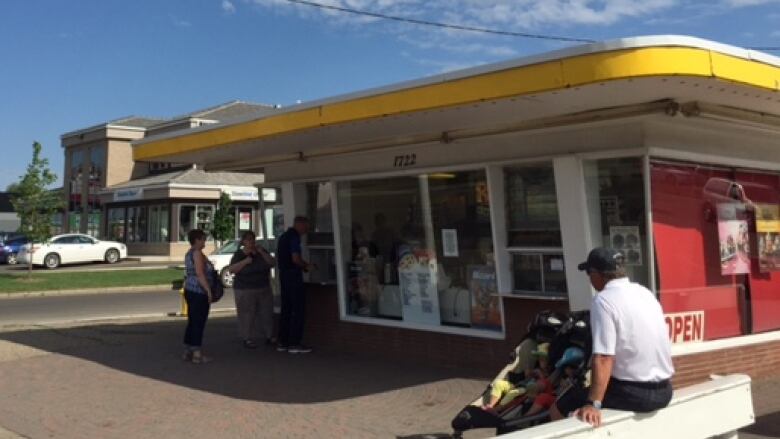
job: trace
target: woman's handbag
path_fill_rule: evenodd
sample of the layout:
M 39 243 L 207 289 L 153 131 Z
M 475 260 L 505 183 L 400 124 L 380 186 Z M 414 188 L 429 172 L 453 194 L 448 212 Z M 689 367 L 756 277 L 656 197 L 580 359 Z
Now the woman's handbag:
M 223 297 L 224 293 L 224 287 L 222 283 L 218 272 L 212 268 L 213 269 L 209 269 L 207 276 L 212 295 L 211 303 L 216 303 Z

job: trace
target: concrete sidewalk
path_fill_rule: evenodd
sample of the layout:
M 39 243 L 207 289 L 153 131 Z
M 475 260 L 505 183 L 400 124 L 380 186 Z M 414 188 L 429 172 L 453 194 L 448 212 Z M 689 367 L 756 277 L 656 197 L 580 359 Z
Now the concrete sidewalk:
M 216 361 L 206 365 L 193 365 L 180 361 L 183 320 L 110 322 L 78 327 L 34 327 L 5 328 L 0 335 L 0 426 L 20 436 L 0 431 L 0 439 L 8 437 L 45 438 L 312 438 L 410 438 L 447 437 L 451 417 L 483 390 L 490 377 L 474 377 L 467 371 L 423 364 L 391 362 L 359 355 L 323 350 L 307 355 L 292 355 L 265 348 L 246 350 L 237 342 L 233 317 L 217 317 L 208 322 L 205 346 Z M 753 385 L 759 423 L 742 436 L 750 438 L 776 437 L 780 407 L 780 380 Z M 493 431 L 484 430 L 467 433 L 466 438 L 488 437 Z

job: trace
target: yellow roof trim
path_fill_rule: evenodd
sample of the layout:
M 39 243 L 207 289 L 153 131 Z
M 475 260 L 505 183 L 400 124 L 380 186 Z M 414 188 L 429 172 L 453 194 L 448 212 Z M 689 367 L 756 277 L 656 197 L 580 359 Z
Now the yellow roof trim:
M 593 53 L 510 68 L 478 75 L 334 102 L 298 111 L 270 116 L 264 118 L 142 143 L 134 147 L 134 160 L 152 160 L 175 154 L 191 152 L 324 126 L 333 125 L 392 115 L 443 108 L 489 100 L 551 91 L 601 82 L 652 76 L 680 76 L 711 77 L 775 91 L 780 88 L 780 67 L 701 48 L 673 47 L 645 47 Z

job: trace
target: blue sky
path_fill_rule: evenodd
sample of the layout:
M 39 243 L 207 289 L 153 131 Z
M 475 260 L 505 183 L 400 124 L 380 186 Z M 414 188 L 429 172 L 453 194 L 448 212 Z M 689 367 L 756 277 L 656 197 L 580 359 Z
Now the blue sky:
M 0 152 L 0 190 L 19 178 L 29 160 L 34 139 L 41 142 L 55 172 L 62 174 L 63 160 L 59 134 L 129 115 L 170 117 L 235 99 L 253 102 L 285 105 L 420 77 L 469 66 L 543 52 L 571 44 L 429 28 L 315 9 L 281 0 L 4 0 L 0 6 Z M 780 0 L 318 0 L 322 3 L 420 19 L 522 32 L 562 35 L 599 40 L 650 34 L 688 34 L 741 46 L 780 46 Z

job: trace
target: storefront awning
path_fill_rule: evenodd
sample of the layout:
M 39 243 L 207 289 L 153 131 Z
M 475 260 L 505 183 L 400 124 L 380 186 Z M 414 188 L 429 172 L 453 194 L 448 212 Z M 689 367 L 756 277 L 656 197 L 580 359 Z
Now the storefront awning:
M 134 142 L 134 159 L 140 161 L 162 161 L 203 164 L 210 169 L 253 169 L 272 162 L 291 160 L 317 149 L 337 150 L 351 144 L 350 151 L 384 145 L 431 141 L 453 129 L 473 129 L 601 109 L 644 104 L 661 100 L 700 101 L 780 115 L 777 93 L 780 88 L 780 58 L 762 53 L 689 37 L 661 36 L 633 38 L 593 44 L 466 70 L 287 108 L 259 118 L 229 122 L 194 129 L 187 132 L 156 136 Z

